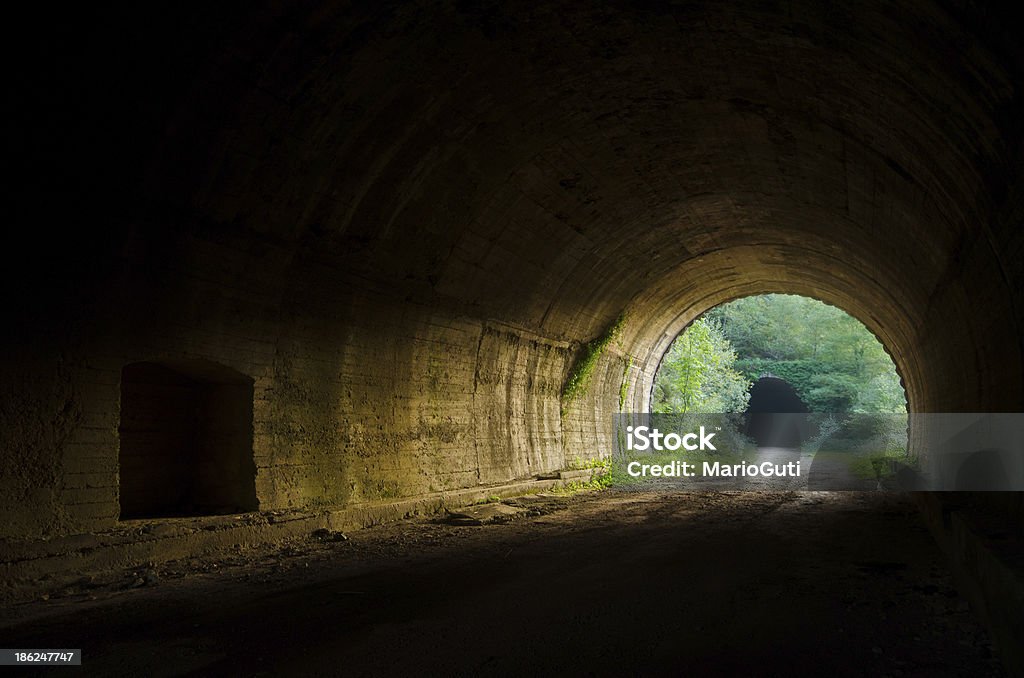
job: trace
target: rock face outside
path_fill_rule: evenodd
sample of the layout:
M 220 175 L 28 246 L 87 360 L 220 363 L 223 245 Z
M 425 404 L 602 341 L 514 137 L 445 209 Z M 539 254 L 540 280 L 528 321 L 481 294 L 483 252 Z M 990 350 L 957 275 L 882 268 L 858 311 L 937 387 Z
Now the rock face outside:
M 914 411 L 1020 411 L 1024 400 L 1021 335 L 1024 325 L 1021 52 L 996 10 L 958 14 L 935 2 L 910 1 L 896 13 L 883 7 L 797 1 L 777 8 L 756 2 L 687 4 L 495 3 L 482 12 L 457 2 L 242 8 L 213 4 L 189 14 L 174 5 L 133 17 L 48 18 L 63 27 L 26 46 L 25 61 L 39 72 L 25 83 L 26 131 L 15 142 L 35 204 L 10 232 L 1 290 L 7 327 L 0 363 L 1 537 L 20 538 L 112 528 L 122 512 L 120 458 L 125 368 L 140 363 L 177 366 L 205 384 L 224 370 L 241 375 L 251 398 L 200 442 L 204 449 L 247 444 L 220 472 L 232 490 L 191 504 L 302 510 L 377 502 L 546 474 L 610 451 L 612 412 L 645 409 L 658 360 L 676 332 L 709 307 L 741 295 L 773 291 L 809 295 L 840 306 L 865 323 L 891 351 Z M 596 359 L 586 391 L 566 404 L 561 394 L 580 350 L 624 314 L 623 330 Z

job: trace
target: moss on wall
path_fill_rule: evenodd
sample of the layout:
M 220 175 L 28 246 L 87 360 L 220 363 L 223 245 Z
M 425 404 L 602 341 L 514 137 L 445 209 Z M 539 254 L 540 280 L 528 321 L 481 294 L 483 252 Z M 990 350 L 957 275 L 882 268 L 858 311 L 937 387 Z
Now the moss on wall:
M 620 336 L 626 317 L 624 313 L 618 316 L 605 330 L 601 335 L 585 344 L 582 348 L 566 380 L 562 393 L 562 410 L 564 414 L 568 405 L 583 395 L 587 390 L 597 363 L 609 345 Z
M 627 398 L 629 389 L 629 374 L 633 360 L 632 356 L 626 356 L 623 361 L 624 365 L 622 382 L 620 386 L 618 408 L 621 413 L 624 409 Z

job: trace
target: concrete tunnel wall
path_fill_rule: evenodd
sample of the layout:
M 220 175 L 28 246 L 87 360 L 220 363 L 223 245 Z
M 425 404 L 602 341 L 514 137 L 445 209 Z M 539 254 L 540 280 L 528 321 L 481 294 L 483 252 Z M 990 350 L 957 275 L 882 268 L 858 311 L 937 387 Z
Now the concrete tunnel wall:
M 968 2 L 820 3 L 492 3 L 436 2 L 212 6 L 191 12 L 165 5 L 140 15 L 73 16 L 26 47 L 41 73 L 24 78 L 24 118 L 46 130 L 17 140 L 31 189 L 44 197 L 18 214 L 3 285 L 12 323 L 2 359 L 0 537 L 50 535 L 110 527 L 118 520 L 119 379 L 124 365 L 149 361 L 209 360 L 253 379 L 253 450 L 259 508 L 338 506 L 515 479 L 604 453 L 628 358 L 627 409 L 646 409 L 654 370 L 672 338 L 705 309 L 744 295 L 776 291 L 808 295 L 841 307 L 863 321 L 893 354 L 913 411 L 1021 411 L 1024 400 L 1021 329 L 1024 325 L 1021 52 L 997 12 Z M 623 332 L 601 357 L 585 396 L 564 405 L 559 397 L 581 345 L 600 336 L 624 313 Z

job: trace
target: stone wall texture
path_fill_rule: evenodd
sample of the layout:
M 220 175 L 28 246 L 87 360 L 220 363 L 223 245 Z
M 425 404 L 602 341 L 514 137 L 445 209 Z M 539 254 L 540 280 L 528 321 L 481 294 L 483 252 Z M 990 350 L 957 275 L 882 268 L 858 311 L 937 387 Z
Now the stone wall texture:
M 0 537 L 51 535 L 111 527 L 118 519 L 121 370 L 138 362 L 209 361 L 251 378 L 256 493 L 260 509 L 334 507 L 523 478 L 604 454 L 625 371 L 628 409 L 645 409 L 656 365 L 675 334 L 707 308 L 742 295 L 769 292 L 802 293 L 839 306 L 861 320 L 891 351 L 914 411 L 1024 411 L 1024 97 L 1024 58 L 1005 15 L 972 2 L 518 2 L 410 2 L 165 4 L 129 12 L 84 7 L 19 37 L 18 102 L 8 145 L 21 167 L 2 275 L 5 316 L 0 395 Z M 601 357 L 584 396 L 563 404 L 561 391 L 581 348 L 625 314 L 623 332 Z

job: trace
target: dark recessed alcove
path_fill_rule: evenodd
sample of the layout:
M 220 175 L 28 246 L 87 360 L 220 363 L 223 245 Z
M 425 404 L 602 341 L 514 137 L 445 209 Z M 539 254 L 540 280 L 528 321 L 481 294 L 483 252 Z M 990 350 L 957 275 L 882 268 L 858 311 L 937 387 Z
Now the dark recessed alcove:
M 250 378 L 227 367 L 206 361 L 135 362 L 123 368 L 121 382 L 120 461 L 120 516 L 125 518 L 210 515 L 250 511 L 258 508 L 255 490 L 255 467 L 252 451 L 253 384 Z

